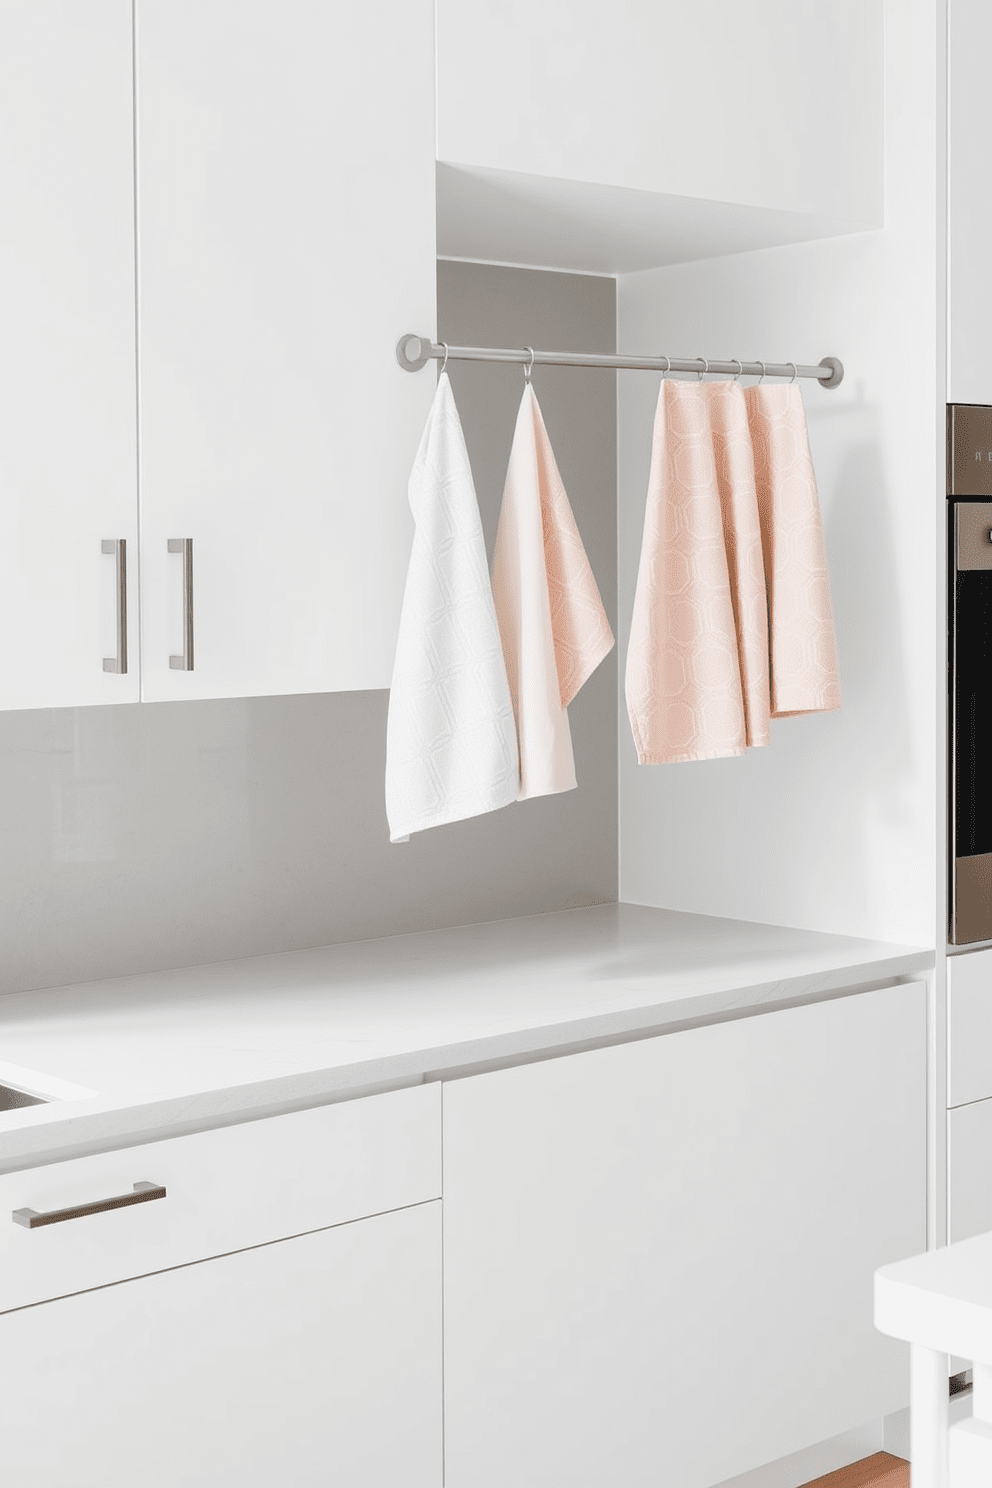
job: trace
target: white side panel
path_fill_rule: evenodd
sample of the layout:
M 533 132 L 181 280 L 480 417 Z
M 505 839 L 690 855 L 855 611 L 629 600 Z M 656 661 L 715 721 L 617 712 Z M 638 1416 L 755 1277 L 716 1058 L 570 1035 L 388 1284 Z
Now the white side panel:
M 943 233 L 934 0 L 888 0 L 886 33 L 886 225 L 882 231 L 631 275 L 618 282 L 618 345 L 624 350 L 817 362 L 828 354 L 842 358 L 846 378 L 837 390 L 802 384 L 822 514 L 839 654 L 842 701 L 840 712 L 773 720 L 770 745 L 737 758 L 648 767 L 638 766 L 621 682 L 619 721 L 621 900 L 924 946 L 944 945 L 943 767 L 945 688 L 943 285 L 937 247 Z M 620 656 L 624 656 L 640 552 L 658 379 L 629 371 L 618 377 Z
M 435 381 L 403 372 L 395 362 L 394 344 L 403 331 L 433 332 L 435 321 L 433 22 L 432 0 L 395 0 L 384 6 L 333 5 L 321 0 L 138 0 L 140 371 L 142 456 L 143 697 L 154 700 L 388 687 L 412 525 L 405 490 Z M 169 657 L 182 651 L 181 559 L 167 552 L 172 538 L 193 538 L 195 670 L 171 671 Z
M 225 1257 L 0 1317 L 0 1431 L 3 1483 L 34 1488 L 241 1488 L 298 1488 L 334 1484 L 346 1488 L 441 1488 L 440 1204 L 434 1203 Z
M 834 0 L 828 5 L 796 5 L 790 0 L 765 0 L 758 6 L 715 0 L 703 5 L 658 4 L 656 0 L 551 0 L 438 0 L 438 158 L 455 164 L 805 213 L 825 213 L 865 227 L 882 221 L 882 0 Z
M 992 47 L 992 9 L 985 0 L 949 0 L 948 97 L 949 122 L 948 163 L 948 402 L 992 404 L 992 276 L 989 271 L 988 245 L 992 232 L 992 198 L 987 188 L 989 136 L 988 68 Z
M 950 1110 L 947 1117 L 948 1147 L 948 1238 L 950 1243 L 992 1230 L 992 1098 Z
M 949 957 L 947 964 L 948 1000 L 948 1106 L 958 1106 L 992 1096 L 992 949 Z
M 872 1327 L 872 1275 L 878 1265 L 925 1249 L 925 990 L 915 983 L 457 1081 L 443 1089 L 446 1488 L 542 1488 L 558 1482 L 573 1488 L 704 1488 L 907 1405 L 907 1351 Z
M 0 512 L 3 516 L 0 543 L 0 710 L 133 701 L 138 697 L 132 64 L 130 0 L 0 0 Z M 131 555 L 130 668 L 125 676 L 103 671 L 103 658 L 117 656 L 114 560 L 101 552 L 101 540 L 125 538 Z

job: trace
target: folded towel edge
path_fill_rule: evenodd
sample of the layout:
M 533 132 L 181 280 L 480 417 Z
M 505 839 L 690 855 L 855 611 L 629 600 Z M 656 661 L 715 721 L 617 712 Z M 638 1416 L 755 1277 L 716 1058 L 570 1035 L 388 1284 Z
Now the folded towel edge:
M 445 812 L 407 821 L 390 828 L 390 843 L 406 841 L 412 833 L 423 831 L 497 811 L 517 800 L 518 783 L 515 779 L 505 790 L 498 793 L 487 803 L 475 805 L 466 811 L 457 807 Z
M 748 751 L 746 746 L 736 747 L 707 752 L 689 752 L 674 754 L 654 754 L 638 752 L 638 765 L 655 765 L 738 757 L 743 755 Z
M 559 684 L 560 699 L 563 709 L 568 707 L 591 676 L 610 652 L 616 645 L 616 640 L 611 628 L 608 643 L 604 640 L 601 648 L 597 648 L 593 655 L 596 659 L 590 659 L 583 671 L 580 678 L 572 689 L 570 695 L 566 697 Z

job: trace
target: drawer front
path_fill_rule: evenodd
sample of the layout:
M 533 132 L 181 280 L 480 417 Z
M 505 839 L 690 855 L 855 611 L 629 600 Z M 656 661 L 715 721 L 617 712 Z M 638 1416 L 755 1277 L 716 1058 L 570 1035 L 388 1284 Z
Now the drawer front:
M 948 1115 L 948 1240 L 953 1242 L 992 1230 L 992 1098 L 952 1110 Z
M 951 957 L 948 962 L 948 1106 L 956 1106 L 992 1097 L 992 949 Z
M 440 1086 L 429 1085 L 255 1121 L 0 1176 L 0 1312 L 90 1288 L 440 1197 Z M 138 1182 L 164 1186 L 167 1196 L 30 1229 L 12 1220 L 12 1212 L 27 1208 L 44 1213 L 130 1194 Z

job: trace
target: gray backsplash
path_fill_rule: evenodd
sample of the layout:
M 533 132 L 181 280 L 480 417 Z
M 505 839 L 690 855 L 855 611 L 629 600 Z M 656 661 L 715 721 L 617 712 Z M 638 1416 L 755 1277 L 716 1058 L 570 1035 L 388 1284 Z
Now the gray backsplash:
M 579 789 L 415 836 L 405 845 L 390 845 L 382 800 L 388 694 L 383 691 L 0 713 L 0 992 L 611 901 L 617 893 L 616 652 L 593 675 L 570 709 Z M 615 284 L 611 279 L 456 263 L 438 264 L 439 336 L 454 343 L 511 344 L 609 351 L 615 347 Z M 616 603 L 616 429 L 614 376 L 571 369 L 537 368 L 534 384 L 570 498 L 614 627 Z M 518 367 L 450 363 L 449 369 L 473 465 L 490 549 L 523 376 Z

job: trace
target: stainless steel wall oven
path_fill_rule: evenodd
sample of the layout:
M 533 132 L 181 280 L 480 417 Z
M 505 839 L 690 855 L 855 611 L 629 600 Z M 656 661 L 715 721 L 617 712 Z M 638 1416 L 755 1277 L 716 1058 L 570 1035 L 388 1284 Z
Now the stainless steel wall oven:
M 954 946 L 992 939 L 992 407 L 959 404 L 948 406 L 948 659 L 950 758 L 949 836 L 951 893 L 949 939 Z

